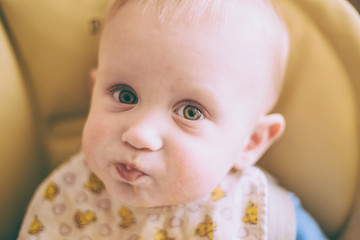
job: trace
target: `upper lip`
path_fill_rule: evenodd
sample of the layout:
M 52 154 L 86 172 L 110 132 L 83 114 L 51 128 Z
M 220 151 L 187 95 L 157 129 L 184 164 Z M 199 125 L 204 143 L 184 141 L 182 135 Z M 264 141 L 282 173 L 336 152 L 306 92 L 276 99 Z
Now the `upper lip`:
M 139 168 L 135 165 L 137 164 L 131 163 L 118 163 L 124 166 L 127 170 L 131 170 L 134 169 L 139 170 Z
M 114 163 L 114 165 L 119 175 L 124 179 L 129 182 L 131 182 L 135 181 L 139 178 L 143 176 L 146 176 L 147 174 L 135 164 L 133 163 L 128 163 L 116 162 L 118 163 Z

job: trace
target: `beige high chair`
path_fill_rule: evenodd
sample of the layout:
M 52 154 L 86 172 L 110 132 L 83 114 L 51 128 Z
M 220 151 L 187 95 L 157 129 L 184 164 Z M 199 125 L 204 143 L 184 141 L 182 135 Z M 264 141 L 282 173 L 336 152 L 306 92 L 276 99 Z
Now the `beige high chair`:
M 35 188 L 44 177 L 63 160 L 79 150 L 82 129 L 89 103 L 89 70 L 96 65 L 97 46 L 103 17 L 111 0 L 51 0 L 0 0 L 0 161 L 0 239 L 15 239 L 26 207 Z M 281 183 L 299 196 L 303 204 L 319 223 L 330 238 L 360 239 L 359 159 L 360 125 L 360 17 L 346 0 L 276 0 L 280 4 L 291 33 L 291 51 L 284 89 L 275 111 L 283 114 L 287 120 L 287 128 L 283 138 L 261 159 L 260 164 L 278 178 Z

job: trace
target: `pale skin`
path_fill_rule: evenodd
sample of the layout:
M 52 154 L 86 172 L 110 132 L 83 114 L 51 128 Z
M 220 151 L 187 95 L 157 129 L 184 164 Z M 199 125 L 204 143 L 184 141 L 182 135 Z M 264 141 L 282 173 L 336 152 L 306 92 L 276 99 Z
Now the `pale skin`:
M 220 30 L 215 26 L 204 24 L 200 27 L 184 23 L 161 23 L 153 13 L 142 15 L 141 5 L 127 4 L 109 19 L 104 29 L 100 46 L 98 70 L 95 74 L 90 112 L 83 133 L 83 150 L 90 168 L 104 183 L 108 191 L 119 201 L 131 206 L 150 207 L 189 203 L 199 200 L 211 193 L 228 173 L 233 168 L 241 170 L 254 164 L 272 143 L 280 136 L 284 129 L 284 118 L 278 114 L 266 114 L 264 101 L 272 101 L 266 93 L 267 87 L 272 81 L 262 76 L 272 76 L 269 57 L 264 57 L 262 62 L 252 60 L 253 56 L 264 53 L 264 47 L 259 47 L 255 34 L 246 38 L 239 32 L 230 31 L 234 26 L 229 23 Z

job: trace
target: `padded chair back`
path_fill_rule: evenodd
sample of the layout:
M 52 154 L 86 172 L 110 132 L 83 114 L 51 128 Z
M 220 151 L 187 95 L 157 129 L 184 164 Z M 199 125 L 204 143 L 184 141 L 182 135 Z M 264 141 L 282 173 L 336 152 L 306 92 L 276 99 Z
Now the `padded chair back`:
M 287 124 L 285 134 L 263 158 L 261 165 L 272 173 L 287 187 L 293 191 L 301 198 L 304 205 L 318 221 L 329 236 L 337 236 L 354 210 L 359 176 L 359 145 L 360 81 L 360 19 L 358 14 L 346 1 L 336 0 L 300 0 L 296 1 L 278 0 L 282 7 L 291 35 L 291 52 L 283 92 L 275 111 L 284 114 Z

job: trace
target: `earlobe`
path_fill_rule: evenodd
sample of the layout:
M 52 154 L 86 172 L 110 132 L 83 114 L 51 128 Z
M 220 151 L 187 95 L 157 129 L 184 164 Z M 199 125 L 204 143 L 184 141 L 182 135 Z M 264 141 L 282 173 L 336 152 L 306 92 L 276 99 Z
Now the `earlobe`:
M 89 73 L 90 81 L 90 90 L 92 91 L 94 87 L 96 81 L 97 69 L 96 67 L 95 67 L 91 69 Z
M 243 169 L 247 167 L 255 164 L 272 144 L 281 136 L 285 128 L 285 120 L 281 114 L 270 114 L 264 116 L 260 118 L 253 131 L 249 139 L 248 143 L 243 152 L 242 160 L 241 158 L 238 163 L 235 167 L 238 168 Z

